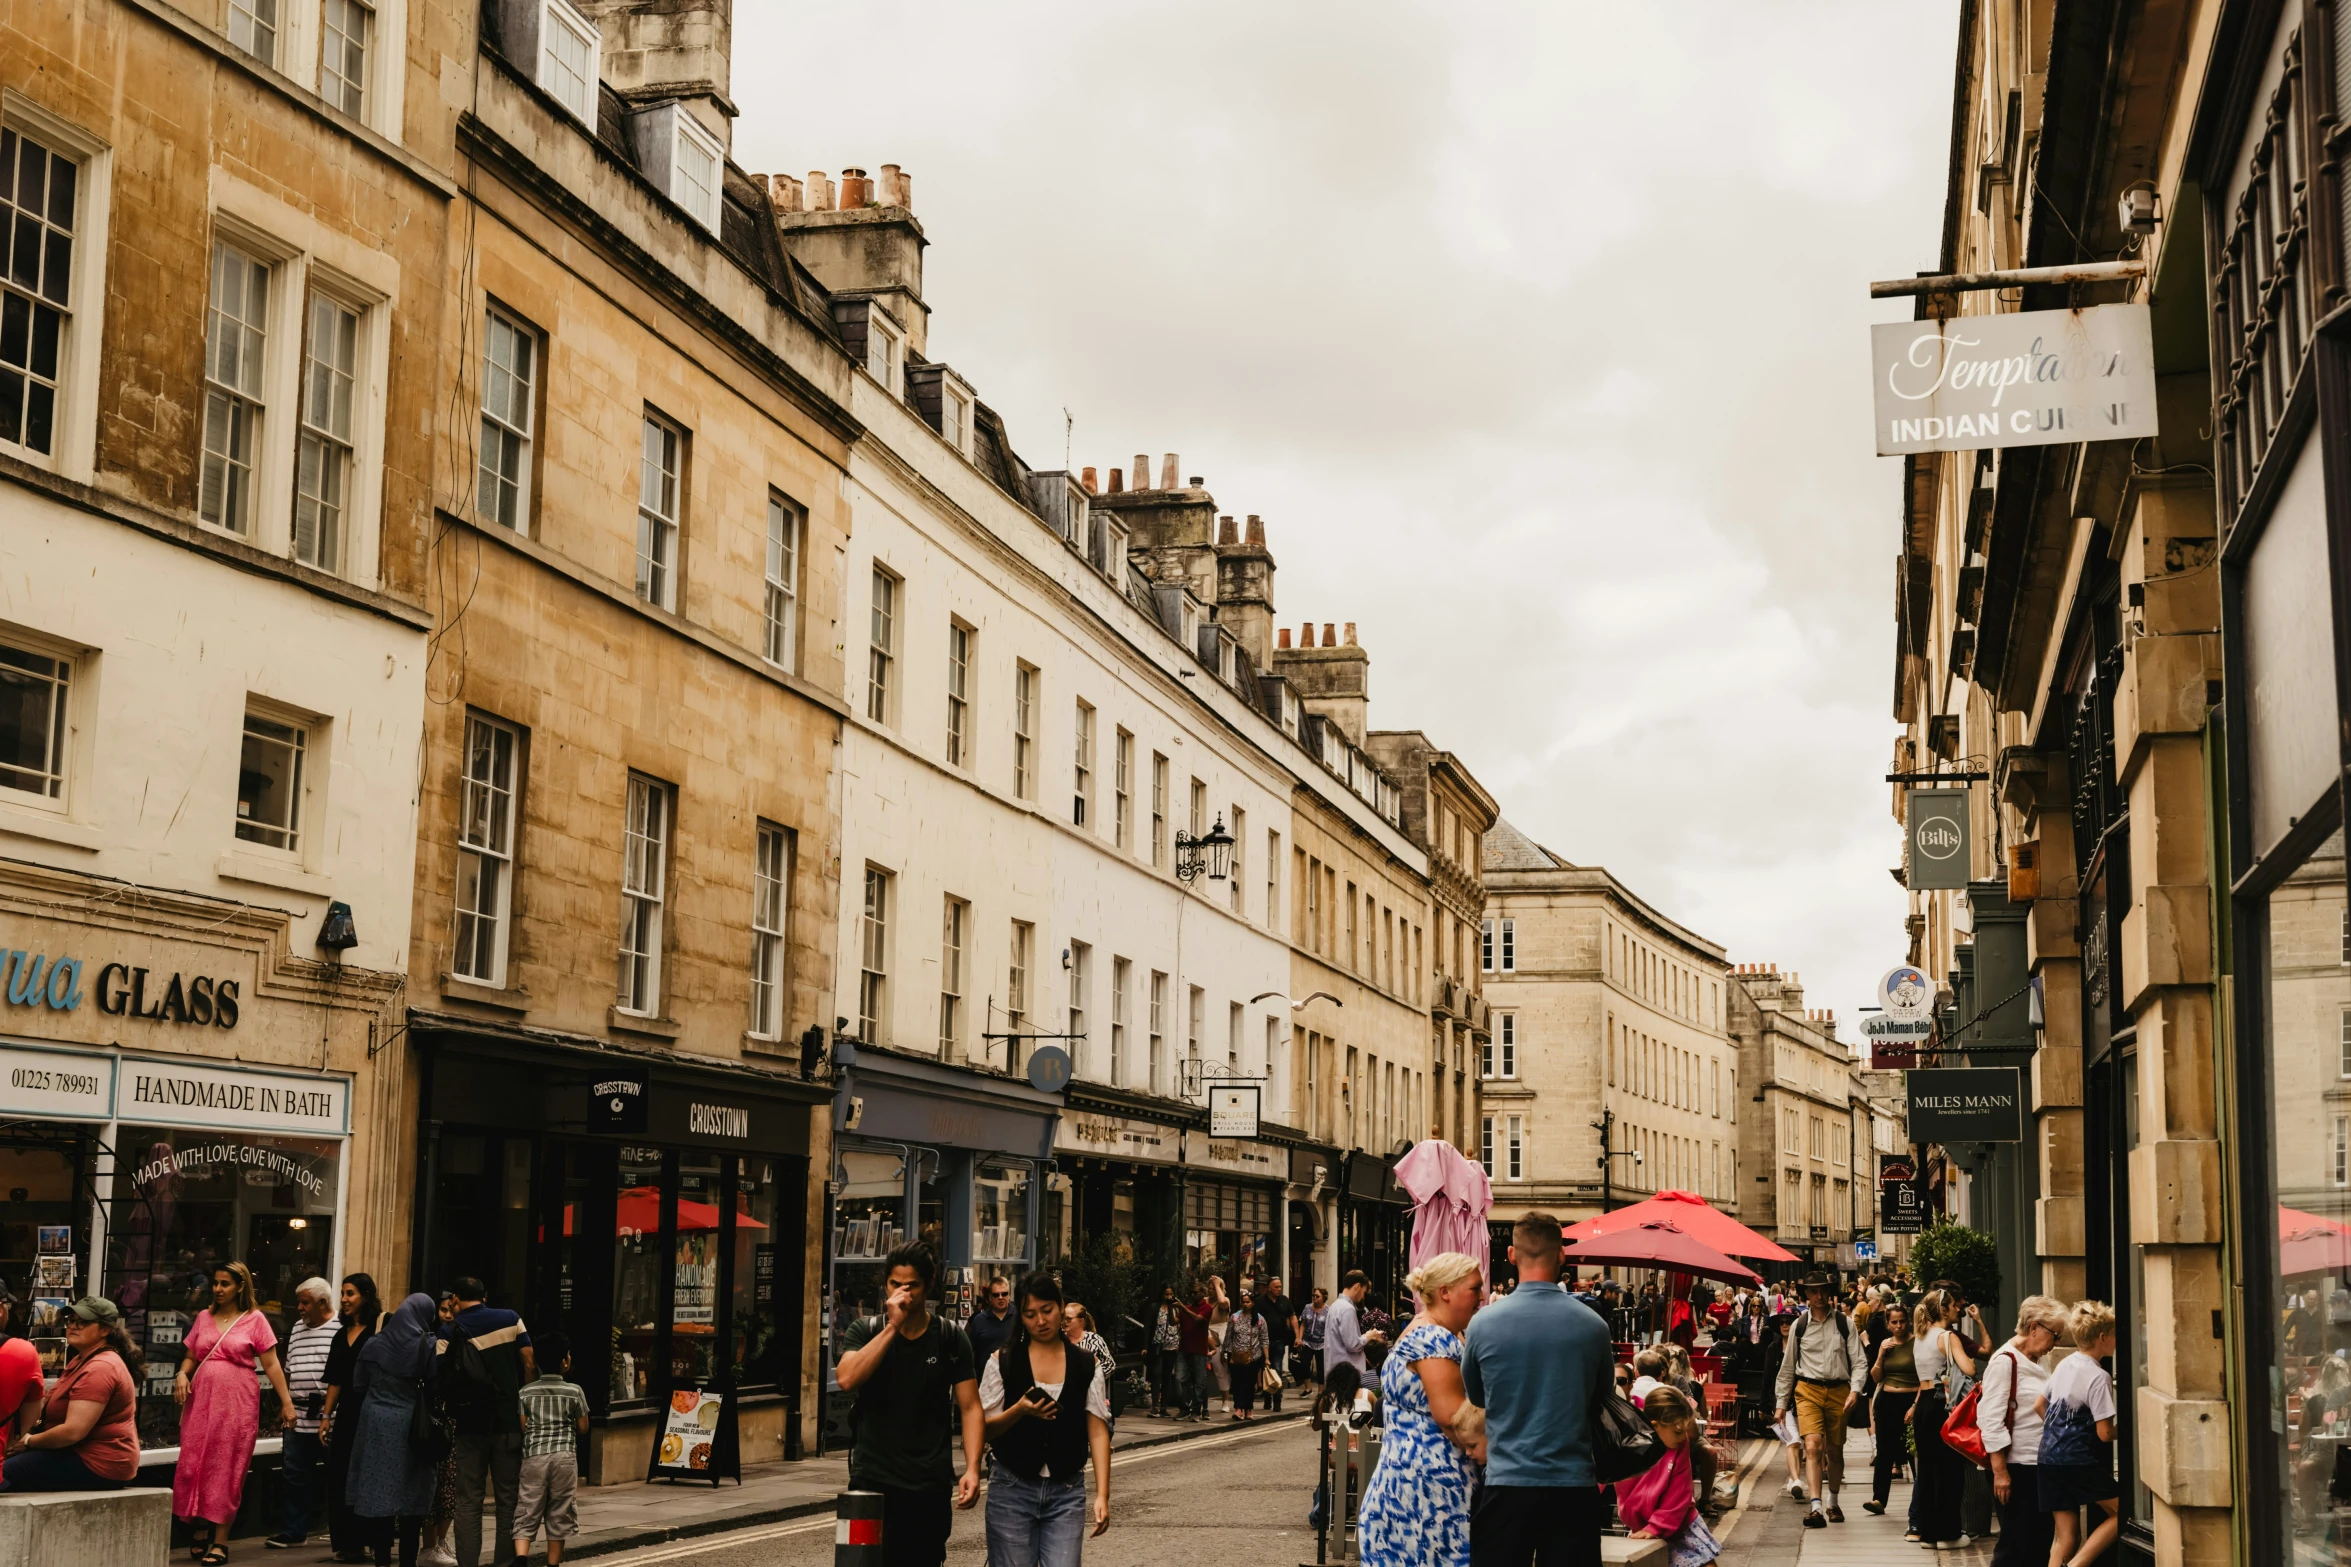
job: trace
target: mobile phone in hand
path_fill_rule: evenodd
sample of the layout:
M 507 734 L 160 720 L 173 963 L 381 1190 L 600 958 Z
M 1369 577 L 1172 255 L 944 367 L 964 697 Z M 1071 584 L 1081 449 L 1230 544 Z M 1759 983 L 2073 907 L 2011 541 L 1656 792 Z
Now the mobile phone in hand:
M 1047 1393 L 1040 1387 L 1032 1385 L 1024 1397 L 1024 1402 L 1028 1403 L 1036 1413 L 1050 1412 L 1057 1408 L 1057 1399 Z

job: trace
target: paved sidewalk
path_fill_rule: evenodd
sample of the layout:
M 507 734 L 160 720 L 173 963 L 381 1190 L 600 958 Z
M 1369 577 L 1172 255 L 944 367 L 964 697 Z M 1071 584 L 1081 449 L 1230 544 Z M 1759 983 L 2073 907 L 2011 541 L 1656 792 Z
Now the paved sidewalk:
M 797 1462 L 756 1465 L 748 1470 L 741 1485 L 659 1481 L 579 1489 L 577 1505 L 579 1529 L 565 1549 L 567 1560 L 751 1527 L 831 1511 L 848 1482 L 845 1451 Z M 1131 1410 L 1117 1421 L 1113 1450 L 1144 1448 L 1243 1429 L 1223 1412 L 1197 1422 L 1153 1418 L 1147 1411 Z M 301 1547 L 264 1553 L 260 1538 L 232 1540 L 233 1555 L 266 1560 L 268 1567 L 319 1567 L 330 1560 L 323 1534 Z M 1261 1412 L 1252 1425 L 1303 1419 L 1308 1404 L 1292 1396 L 1281 1413 Z M 484 1552 L 488 1556 L 493 1525 L 485 1507 Z M 511 1545 L 498 1549 L 501 1560 Z M 542 1541 L 533 1561 L 541 1560 Z
M 1845 1456 L 1846 1480 L 1841 1499 L 1847 1522 L 1818 1530 L 1804 1530 L 1801 1518 L 1807 1507 L 1786 1495 L 1784 1460 L 1774 1453 L 1756 1488 L 1770 1487 L 1775 1523 L 1784 1515 L 1785 1528 L 1771 1531 L 1775 1539 L 1792 1534 L 1797 1543 L 1792 1556 L 1756 1555 L 1753 1567 L 1878 1567 L 1906 1561 L 1932 1562 L 1941 1567 L 1984 1567 L 1990 1560 L 1991 1539 L 1978 1540 L 1960 1550 L 1930 1551 L 1904 1539 L 1912 1485 L 1904 1478 L 1891 1487 L 1888 1509 L 1882 1517 L 1868 1514 L 1861 1505 L 1871 1498 L 1872 1440 L 1866 1431 L 1849 1431 Z

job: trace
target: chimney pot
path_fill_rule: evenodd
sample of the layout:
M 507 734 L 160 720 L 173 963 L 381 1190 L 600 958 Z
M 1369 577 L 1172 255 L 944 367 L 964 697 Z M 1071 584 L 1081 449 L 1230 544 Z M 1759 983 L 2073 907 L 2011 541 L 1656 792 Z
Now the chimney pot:
M 1238 536 L 1235 519 L 1229 515 L 1219 517 L 1218 536 L 1218 545 L 1229 546 L 1237 544 Z
M 1081 481 L 1084 489 L 1090 494 L 1098 492 L 1096 468 L 1090 466 L 1082 468 Z
M 788 175 L 770 176 L 770 189 L 773 202 L 778 212 L 796 212 L 802 209 L 802 187 L 800 181 Z
M 1292 632 L 1286 627 L 1278 628 L 1277 639 L 1277 648 L 1281 650 L 1289 650 L 1292 645 Z
M 1323 623 L 1322 630 L 1322 644 L 1325 648 L 1339 646 L 1335 633 L 1335 623 Z
M 1190 476 L 1187 481 L 1188 487 L 1193 488 L 1199 488 L 1203 487 L 1204 481 L 1201 476 Z
M 1168 453 L 1163 457 L 1161 489 L 1172 490 L 1177 488 L 1176 481 L 1178 470 L 1178 459 L 1176 453 Z
M 834 211 L 835 197 L 833 183 L 827 174 L 822 170 L 809 172 L 806 185 L 808 202 L 807 211 Z
M 1308 622 L 1301 627 L 1299 646 L 1305 648 L 1315 647 L 1314 628 L 1312 622 Z
M 1123 471 L 1115 466 L 1111 466 L 1107 471 L 1108 492 L 1112 494 L 1122 493 L 1124 476 Z
M 1264 525 L 1261 517 L 1253 514 L 1248 517 L 1246 533 L 1246 540 L 1249 545 L 1262 548 L 1266 542 Z
M 911 209 L 911 181 L 898 164 L 881 165 L 879 191 L 881 206 Z
M 839 203 L 841 210 L 857 210 L 873 205 L 873 182 L 862 168 L 846 168 L 842 172 L 839 190 Z
M 1356 623 L 1350 622 L 1344 624 L 1343 636 L 1345 646 L 1352 647 L 1358 646 Z

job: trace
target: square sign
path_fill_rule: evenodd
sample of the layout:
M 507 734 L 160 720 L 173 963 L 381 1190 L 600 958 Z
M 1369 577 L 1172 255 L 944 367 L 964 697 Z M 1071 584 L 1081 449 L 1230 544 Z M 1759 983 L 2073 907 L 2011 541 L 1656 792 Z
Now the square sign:
M 1854 1251 L 1857 1261 L 1872 1262 L 1878 1260 L 1878 1248 L 1875 1239 L 1859 1238 L 1854 1241 Z
M 1213 1138 L 1256 1138 L 1259 1127 L 1260 1088 L 1256 1085 L 1212 1087 L 1208 1088 L 1209 1135 Z
M 1919 1143 L 1963 1144 L 2021 1142 L 2023 1122 L 2021 1073 L 2017 1067 L 1943 1068 L 1911 1071 L 1908 1075 L 1909 1133 Z

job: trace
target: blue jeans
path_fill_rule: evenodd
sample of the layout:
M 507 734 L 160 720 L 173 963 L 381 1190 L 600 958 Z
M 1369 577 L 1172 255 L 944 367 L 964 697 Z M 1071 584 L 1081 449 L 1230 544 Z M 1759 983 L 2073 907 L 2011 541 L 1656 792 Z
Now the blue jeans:
M 1201 1354 L 1181 1353 L 1178 1357 L 1179 1376 L 1177 1384 L 1181 1391 L 1181 1413 L 1200 1413 L 1206 1410 L 1212 1385 L 1207 1357 Z
M 1047 1478 L 1036 1481 L 1024 1480 L 999 1463 L 990 1481 L 987 1493 L 985 1529 L 990 1567 L 1079 1567 L 1086 1527 L 1088 1492 L 1082 1476 L 1067 1482 Z
M 316 1509 L 316 1477 L 323 1465 L 325 1450 L 317 1435 L 289 1429 L 283 1432 L 281 1457 L 283 1510 L 280 1537 L 297 1540 L 308 1538 Z

